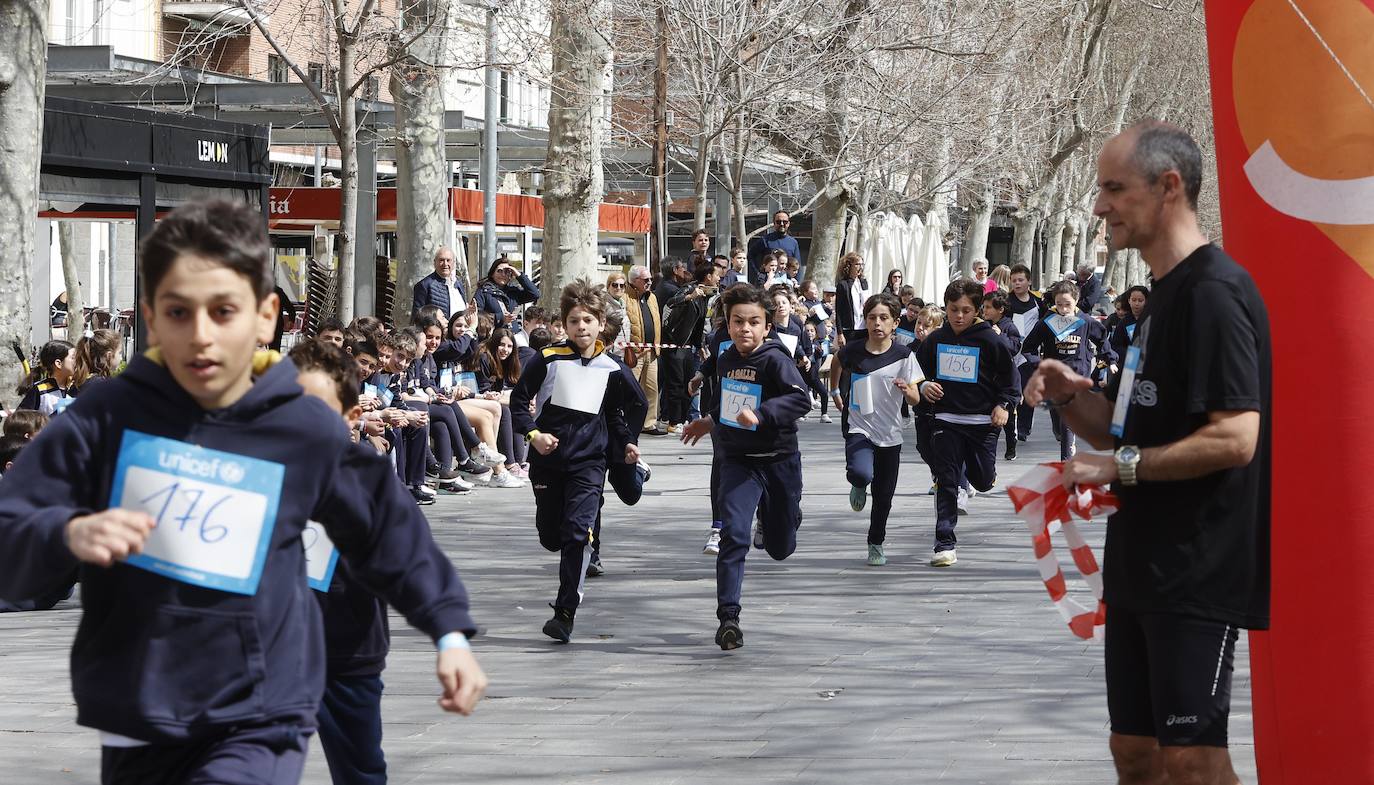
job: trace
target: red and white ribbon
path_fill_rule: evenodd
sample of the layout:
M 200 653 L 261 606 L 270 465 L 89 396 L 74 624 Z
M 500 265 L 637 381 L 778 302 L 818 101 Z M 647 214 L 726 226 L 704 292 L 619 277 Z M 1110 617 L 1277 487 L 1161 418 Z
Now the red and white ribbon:
M 1102 639 L 1106 615 L 1101 574 L 1097 559 L 1077 528 L 1074 517 L 1087 521 L 1116 512 L 1119 505 L 1115 496 L 1100 486 L 1078 486 L 1072 493 L 1062 486 L 1062 461 L 1036 465 L 1007 489 L 1018 516 L 1025 520 L 1030 530 L 1038 569 L 1051 600 L 1074 634 L 1083 639 Z M 1062 530 L 1075 565 L 1097 600 L 1096 610 L 1091 610 L 1069 597 L 1059 559 L 1050 540 L 1050 535 Z

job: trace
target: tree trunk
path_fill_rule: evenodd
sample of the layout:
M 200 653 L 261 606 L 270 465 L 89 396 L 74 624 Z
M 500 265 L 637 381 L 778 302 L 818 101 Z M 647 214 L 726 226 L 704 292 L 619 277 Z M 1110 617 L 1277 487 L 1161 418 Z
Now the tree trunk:
M 1065 215 L 1062 209 L 1062 204 L 1057 203 L 1056 208 L 1046 222 L 1044 262 L 1042 266 L 1049 280 L 1057 280 L 1062 277 L 1061 270 L 1061 262 L 1063 250 L 1063 241 L 1065 230 Z M 1047 281 L 1041 281 L 1042 285 Z
M 693 167 L 693 183 L 694 213 L 693 230 L 700 229 L 705 227 L 710 161 L 710 146 L 707 134 L 701 132 L 698 136 L 696 155 Z
M 73 232 L 75 227 L 72 221 L 57 222 L 60 253 L 68 308 L 68 321 L 67 332 L 68 340 L 74 343 L 83 334 L 85 325 L 84 306 Z
M 27 350 L 31 337 L 31 262 L 34 253 L 36 218 L 38 211 L 38 182 L 41 157 L 42 117 L 49 5 L 46 0 L 6 0 L 0 4 L 0 223 L 6 230 L 0 233 L 0 289 L 9 294 L 0 299 L 0 344 L 15 343 Z M 9 380 L 17 380 L 20 370 L 18 359 L 8 346 L 0 345 L 0 390 L 13 391 Z
M 355 315 L 356 260 L 354 255 L 359 252 L 359 240 L 363 241 L 361 251 L 374 254 L 370 238 L 355 238 L 358 203 L 358 175 L 356 99 L 345 89 L 355 79 L 355 45 L 341 36 L 339 46 L 339 72 L 337 76 L 340 131 L 339 137 L 341 209 L 337 249 L 339 257 L 338 281 L 339 285 L 339 299 L 338 318 L 345 324 L 350 323 Z
M 410 44 L 407 61 L 393 71 L 391 89 L 397 112 L 397 226 L 398 266 L 393 318 L 395 325 L 410 321 L 414 285 L 433 270 L 433 257 L 447 239 L 450 218 L 448 196 L 451 180 L 445 154 L 444 123 L 444 68 L 435 65 L 445 62 L 449 7 L 446 0 L 421 0 L 407 16 L 407 25 L 422 29 L 429 24 L 429 31 Z
M 1012 217 L 1014 229 L 1014 243 L 1012 251 L 1012 264 L 1023 264 L 1029 267 L 1032 263 L 1035 249 L 1036 230 L 1041 220 L 1040 211 L 1030 206 L 1024 206 L 1016 211 Z M 971 274 L 971 268 L 967 271 Z
M 836 277 L 838 261 L 843 251 L 845 226 L 852 195 L 848 189 L 838 183 L 823 187 L 823 194 L 817 199 L 813 216 L 812 242 L 806 262 L 809 277 L 819 281 L 833 281 Z
M 1082 231 L 1079 217 L 1075 215 L 1068 217 L 1065 223 L 1063 245 L 1061 252 L 1064 257 L 1060 268 L 1067 273 L 1075 269 L 1075 262 L 1077 254 L 1078 240 L 1079 236 Z
M 563 287 L 580 277 L 594 281 L 597 263 L 598 209 L 603 193 L 602 141 L 604 120 L 603 98 L 604 76 L 613 56 L 604 34 L 606 10 L 601 1 L 584 4 L 570 0 L 560 0 L 551 6 L 551 39 L 552 61 L 548 151 L 545 165 L 546 187 L 542 199 L 545 210 L 543 256 L 542 303 L 555 309 Z
M 987 241 L 990 228 L 992 214 L 995 206 L 995 192 L 992 184 L 988 182 L 974 198 L 970 208 L 970 219 L 965 235 L 960 263 L 961 272 L 967 275 L 971 274 L 973 260 L 986 257 Z
M 1125 290 L 1125 254 L 1118 251 L 1109 251 L 1103 274 L 1104 288 L 1114 288 L 1119 294 Z

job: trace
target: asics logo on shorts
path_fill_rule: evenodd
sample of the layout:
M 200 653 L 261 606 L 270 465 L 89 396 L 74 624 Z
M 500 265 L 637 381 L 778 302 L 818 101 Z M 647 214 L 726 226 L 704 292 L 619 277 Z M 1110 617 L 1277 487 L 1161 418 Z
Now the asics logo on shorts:
M 1170 714 L 1166 722 L 1167 727 L 1168 726 L 1187 724 L 1198 724 L 1198 715 L 1193 715 L 1179 716 Z

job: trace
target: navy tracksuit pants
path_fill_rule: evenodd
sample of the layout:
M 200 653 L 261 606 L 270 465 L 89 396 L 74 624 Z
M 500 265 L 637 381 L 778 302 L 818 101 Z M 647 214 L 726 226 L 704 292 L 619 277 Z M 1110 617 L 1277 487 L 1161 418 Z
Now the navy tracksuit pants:
M 428 429 L 424 427 L 389 428 L 388 440 L 392 443 L 396 461 L 397 473 L 405 486 L 413 488 L 423 484 L 425 479 L 425 464 L 428 451 L 427 437 Z
M 996 480 L 996 451 L 999 429 L 991 425 L 960 425 L 931 418 L 918 434 L 918 438 L 924 436 L 925 446 L 920 450 L 931 470 L 937 484 L 936 499 L 936 527 L 935 552 L 956 549 L 955 527 L 957 522 L 957 492 L 965 476 L 969 483 L 980 492 L 990 489 Z
M 887 523 L 898 479 L 900 464 L 901 445 L 886 447 L 876 446 L 862 433 L 850 433 L 845 438 L 846 470 L 847 480 L 852 486 L 869 487 L 871 510 L 867 543 L 881 546 L 885 541 Z
M 718 507 L 722 522 L 720 550 L 717 559 L 718 619 L 737 617 L 739 613 L 745 559 L 751 544 L 751 527 L 757 510 L 761 521 L 767 554 L 775 560 L 784 560 L 795 551 L 796 533 L 802 518 L 800 503 L 802 488 L 801 458 L 798 453 L 772 458 L 734 458 L 722 455 L 719 462 L 720 478 L 717 491 Z
M 546 469 L 535 463 L 530 467 L 530 480 L 536 503 L 536 524 L 541 545 L 547 550 L 560 553 L 559 584 L 554 607 L 575 611 L 581 602 L 586 569 L 593 553 L 587 548 L 600 509 L 607 473 L 606 464 L 598 463 L 575 469 Z
M 298 783 L 303 773 L 309 734 L 297 725 L 272 724 L 235 728 L 214 739 L 171 745 L 152 745 L 128 748 L 102 747 L 101 785 L 261 785 L 265 783 Z
M 334 785 L 387 785 L 386 763 L 382 748 L 381 701 L 384 683 L 379 675 L 342 676 L 333 676 L 326 680 L 325 690 L 317 715 L 320 740 Z
M 1038 367 L 1038 363 L 1028 361 L 1019 366 L 1020 383 L 1022 392 L 1022 400 L 1016 407 L 1016 431 L 1018 438 L 1024 439 L 1029 436 L 1033 422 L 1035 411 L 1035 407 L 1024 404 L 1024 391 L 1027 383 Z

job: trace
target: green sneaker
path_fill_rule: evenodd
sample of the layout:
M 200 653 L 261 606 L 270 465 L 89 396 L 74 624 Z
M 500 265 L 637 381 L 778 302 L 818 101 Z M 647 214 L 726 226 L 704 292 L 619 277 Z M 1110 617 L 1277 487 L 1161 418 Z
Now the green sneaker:
M 883 546 L 869 543 L 868 547 L 867 566 L 883 566 L 887 564 Z
M 866 487 L 856 486 L 852 486 L 849 495 L 849 500 L 852 510 L 857 512 L 863 510 L 866 505 L 867 492 Z

